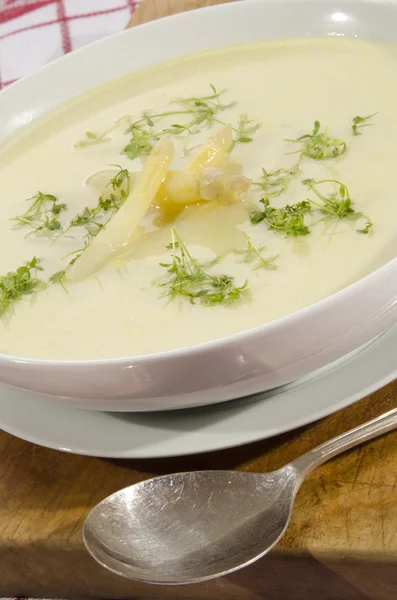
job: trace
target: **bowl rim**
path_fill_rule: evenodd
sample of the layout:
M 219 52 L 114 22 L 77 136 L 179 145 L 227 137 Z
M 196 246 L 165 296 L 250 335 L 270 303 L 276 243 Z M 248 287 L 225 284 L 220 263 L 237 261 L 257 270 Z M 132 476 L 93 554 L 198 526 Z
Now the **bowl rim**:
M 235 346 L 273 332 L 274 330 L 293 325 L 306 318 L 308 313 L 312 313 L 313 318 L 326 311 L 329 305 L 344 304 L 344 300 L 353 295 L 363 293 L 379 276 L 387 277 L 389 273 L 393 273 L 397 264 L 397 255 L 372 272 L 329 295 L 303 308 L 263 324 L 215 339 L 178 348 L 143 354 L 93 359 L 47 359 L 28 357 L 0 352 L 0 367 L 8 364 L 67 369 L 82 369 L 92 366 L 118 365 L 150 363 L 194 355 L 222 349 L 226 346 Z M 105 45 L 112 40 L 126 36 L 133 36 L 136 29 L 162 27 L 164 22 L 190 21 L 196 13 L 213 13 L 215 17 L 218 12 L 240 10 L 242 4 L 246 6 L 284 6 L 294 4 L 311 5 L 340 8 L 346 11 L 360 5 L 391 9 L 397 16 L 397 4 L 386 0 L 344 0 L 343 5 L 333 0 L 244 0 L 244 2 L 230 2 L 205 7 L 156 19 L 124 30 L 91 43 L 54 60 L 15 82 L 1 92 L 2 97 L 14 93 L 40 74 L 58 68 L 79 55 Z M 61 106 L 62 102 L 32 120 L 40 120 Z M 188 52 L 183 57 L 194 56 L 198 52 Z M 101 88 L 104 84 L 100 84 L 91 89 Z M 108 82 L 117 81 L 118 77 L 106 81 Z M 304 38 L 304 35 L 295 36 L 295 39 Z M 225 44 L 222 48 L 233 47 Z M 157 62 L 153 64 L 162 64 L 162 60 Z M 326 37 L 321 33 L 317 37 Z M 167 59 L 164 64 L 173 60 Z

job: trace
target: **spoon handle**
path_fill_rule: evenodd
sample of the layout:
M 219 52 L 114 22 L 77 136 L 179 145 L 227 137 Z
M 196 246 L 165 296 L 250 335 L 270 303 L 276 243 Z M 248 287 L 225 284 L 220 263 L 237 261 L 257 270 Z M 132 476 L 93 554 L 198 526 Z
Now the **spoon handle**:
M 328 460 L 344 451 L 385 433 L 397 427 L 397 408 L 390 411 L 339 436 L 328 441 L 296 459 L 291 464 L 303 477 Z

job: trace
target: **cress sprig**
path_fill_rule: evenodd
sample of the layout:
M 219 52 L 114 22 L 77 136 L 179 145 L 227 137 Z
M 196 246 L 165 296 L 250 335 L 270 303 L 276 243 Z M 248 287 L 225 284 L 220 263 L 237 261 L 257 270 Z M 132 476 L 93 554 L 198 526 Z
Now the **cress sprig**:
M 104 189 L 98 200 L 97 205 L 92 208 L 86 207 L 74 217 L 72 218 L 67 227 L 63 232 L 64 233 L 75 227 L 83 227 L 85 228 L 89 238 L 96 236 L 112 217 L 120 208 L 130 193 L 131 178 L 128 170 L 120 167 L 118 173 L 112 177 Z
M 308 187 L 316 196 L 320 201 L 320 203 L 310 198 L 307 200 L 324 215 L 324 220 L 343 219 L 350 219 L 352 220 L 365 219 L 365 223 L 364 227 L 357 230 L 360 233 L 367 234 L 371 231 L 373 224 L 369 218 L 361 212 L 355 210 L 348 187 L 338 180 L 329 179 L 323 180 L 305 179 L 302 183 Z M 335 189 L 328 195 L 323 194 L 317 187 L 324 184 L 331 184 Z
M 265 168 L 262 168 L 262 175 L 259 181 L 253 183 L 254 186 L 260 189 L 266 198 L 277 197 L 286 192 L 292 180 L 297 176 L 300 171 L 299 166 L 299 162 L 288 169 L 280 168 L 272 172 L 268 172 Z
M 103 143 L 110 140 L 109 134 L 122 125 L 128 125 L 124 133 L 130 136 L 129 143 L 124 146 L 122 153 L 132 160 L 136 158 L 149 155 L 155 144 L 163 137 L 168 135 L 177 136 L 195 135 L 217 123 L 221 124 L 220 113 L 236 105 L 235 101 L 223 103 L 222 96 L 226 93 L 226 89 L 218 91 L 211 83 L 211 93 L 202 96 L 182 98 L 175 98 L 170 102 L 177 108 L 155 113 L 144 111 L 139 119 L 134 121 L 130 115 L 125 115 L 103 133 L 97 133 L 87 130 L 85 138 L 76 143 L 76 147 L 86 147 Z M 248 118 L 247 114 L 242 114 L 237 125 L 234 129 L 235 136 L 232 147 L 239 143 L 247 143 L 252 141 L 252 135 L 260 127 L 260 123 Z M 161 128 L 159 126 L 163 120 L 172 117 L 179 117 L 176 121 L 170 125 Z
M 34 275 L 34 271 L 39 271 L 43 270 L 38 259 L 34 256 L 31 260 L 25 263 L 14 271 L 10 271 L 4 275 L 0 277 L 0 316 L 2 316 L 12 305 L 20 300 L 24 296 L 32 294 L 37 291 L 46 287 L 45 283 Z
M 274 270 L 278 268 L 274 261 L 278 258 L 278 254 L 271 257 L 266 257 L 262 254 L 267 248 L 263 245 L 257 247 L 252 241 L 250 237 L 247 233 L 243 232 L 247 243 L 246 247 L 242 248 L 235 249 L 234 252 L 235 253 L 243 256 L 243 259 L 239 262 L 250 263 L 253 265 L 253 269 L 256 270 L 262 268 L 269 270 Z
M 62 231 L 60 235 L 64 235 L 73 228 L 78 227 L 84 228 L 86 232 L 84 236 L 84 246 L 69 253 L 62 258 L 67 258 L 72 257 L 68 263 L 66 269 L 53 274 L 49 280 L 53 283 L 59 283 L 64 287 L 67 277 L 67 271 L 79 258 L 91 243 L 93 238 L 101 231 L 120 208 L 127 198 L 130 192 L 131 182 L 131 178 L 128 170 L 119 167 L 119 171 L 110 179 L 103 192 L 99 197 L 97 204 L 92 208 L 86 207 L 71 219 L 66 228 Z
M 257 224 L 263 221 L 269 229 L 285 235 L 287 237 L 296 237 L 308 235 L 311 231 L 305 221 L 305 215 L 311 212 L 312 208 L 310 202 L 305 200 L 291 205 L 288 204 L 280 208 L 272 207 L 268 198 L 262 198 L 260 201 L 264 208 L 260 211 L 253 211 L 250 215 L 251 223 Z
M 66 270 L 61 270 L 57 272 L 56 272 L 49 278 L 49 282 L 54 284 L 58 284 L 62 286 L 65 291 L 67 291 L 65 285 L 67 279 L 67 275 Z
M 56 231 L 61 229 L 61 223 L 58 216 L 67 209 L 67 205 L 59 201 L 56 196 L 38 191 L 35 195 L 27 200 L 30 204 L 29 208 L 24 213 L 11 219 L 16 222 L 13 228 L 18 228 L 28 226 L 33 234 L 45 233 L 49 236 Z
M 239 121 L 236 127 L 233 128 L 234 134 L 234 138 L 229 150 L 230 153 L 238 143 L 244 144 L 249 143 L 253 141 L 252 135 L 261 127 L 261 123 L 253 119 L 249 119 L 247 113 L 242 113 L 239 118 Z
M 329 135 L 328 127 L 324 128 L 324 130 L 320 131 L 321 127 L 320 122 L 316 119 L 312 132 L 303 135 L 295 139 L 287 139 L 288 142 L 296 144 L 300 144 L 300 148 L 294 152 L 307 157 L 317 160 L 324 160 L 332 158 L 336 158 L 344 154 L 347 150 L 347 145 L 345 141 L 339 138 L 335 137 Z
M 355 116 L 352 120 L 352 131 L 354 136 L 357 136 L 362 135 L 362 131 L 358 131 L 362 128 L 370 126 L 373 126 L 373 123 L 371 123 L 367 122 L 379 113 L 373 113 L 373 114 L 366 116 Z
M 205 266 L 199 264 L 197 260 L 193 258 L 177 231 L 173 227 L 172 232 L 172 242 L 166 247 L 172 252 L 172 262 L 159 264 L 167 269 L 168 275 L 165 281 L 159 282 L 158 286 L 167 288 L 163 295 L 171 300 L 178 296 L 187 297 L 193 305 L 197 301 L 206 306 L 211 306 L 223 304 L 227 305 L 242 298 L 248 287 L 247 281 L 241 286 L 236 286 L 233 277 L 224 274 L 215 275 L 207 271 Z

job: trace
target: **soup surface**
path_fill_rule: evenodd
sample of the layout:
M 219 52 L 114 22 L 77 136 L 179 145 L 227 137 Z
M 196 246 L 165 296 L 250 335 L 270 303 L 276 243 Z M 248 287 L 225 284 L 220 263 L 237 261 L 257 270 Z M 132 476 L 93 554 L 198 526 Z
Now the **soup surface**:
M 137 73 L 77 100 L 30 127 L 2 147 L 0 159 L 1 219 L 0 288 L 1 298 L 0 351 L 10 354 L 53 359 L 85 359 L 139 355 L 192 345 L 252 328 L 299 310 L 361 278 L 394 256 L 397 218 L 395 150 L 397 135 L 397 51 L 394 47 L 358 40 L 323 38 L 266 43 L 192 57 Z M 156 146 L 166 153 L 166 174 L 157 177 L 148 171 L 149 152 Z M 194 158 L 213 131 L 206 158 L 201 152 L 193 169 Z M 105 240 L 120 222 L 123 230 L 116 241 Z M 146 177 L 153 190 L 136 190 Z M 224 146 L 230 134 L 234 141 L 219 151 L 219 138 Z M 140 225 L 130 232 L 129 218 Z M 95 256 L 104 251 L 101 261 L 95 264 Z

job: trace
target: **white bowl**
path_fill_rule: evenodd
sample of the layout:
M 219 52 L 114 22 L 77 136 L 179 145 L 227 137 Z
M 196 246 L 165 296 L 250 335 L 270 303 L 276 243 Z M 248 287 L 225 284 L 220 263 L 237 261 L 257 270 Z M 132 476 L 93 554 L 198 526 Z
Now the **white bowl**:
M 216 403 L 281 385 L 301 377 L 352 352 L 382 332 L 395 321 L 397 313 L 397 258 L 358 282 L 303 310 L 252 330 L 188 348 L 138 357 L 89 361 L 47 361 L 0 355 L 0 382 L 39 393 L 52 395 L 63 401 L 83 408 L 118 411 L 145 411 L 171 409 Z M 178 15 L 146 24 L 94 44 L 59 60 L 17 83 L 0 94 L 0 142 L 26 124 L 68 100 L 112 79 L 159 62 L 218 47 L 283 37 L 335 34 L 397 42 L 397 6 L 388 2 L 305 0 L 247 0 Z

